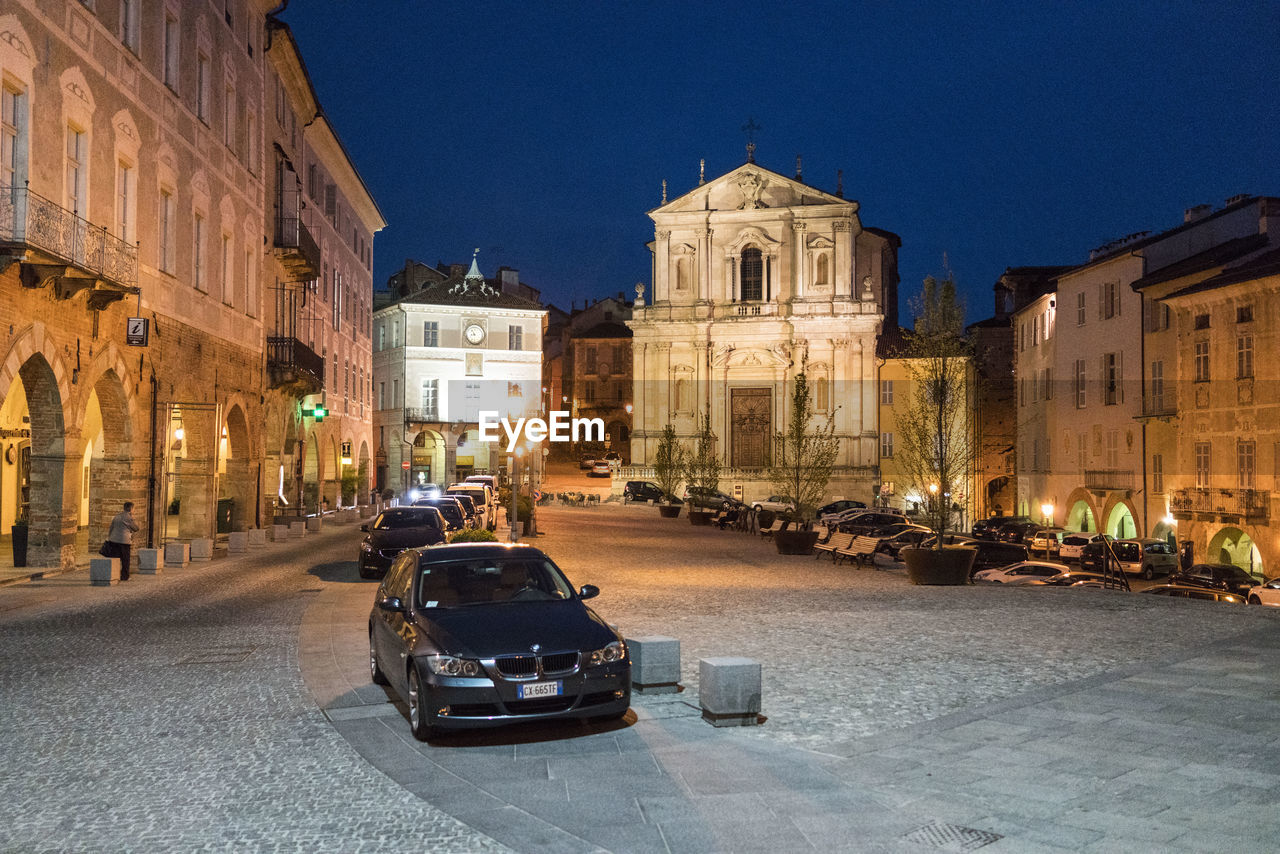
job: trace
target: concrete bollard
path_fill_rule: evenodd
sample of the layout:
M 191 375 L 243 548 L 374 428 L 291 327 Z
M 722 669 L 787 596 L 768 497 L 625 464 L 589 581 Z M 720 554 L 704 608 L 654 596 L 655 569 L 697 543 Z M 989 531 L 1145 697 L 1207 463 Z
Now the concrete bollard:
M 213 554 L 213 540 L 210 538 L 193 538 L 190 544 L 190 560 L 193 562 L 206 562 L 212 560 Z
M 625 639 L 632 662 L 632 685 L 635 692 L 645 694 L 672 693 L 679 691 L 681 653 L 679 639 L 661 636 L 648 636 Z
M 248 531 L 240 531 L 238 532 L 230 532 L 228 542 L 228 554 L 242 554 L 247 551 L 248 545 Z
M 92 586 L 110 586 L 120 583 L 121 567 L 121 561 L 117 558 L 93 557 L 90 562 L 90 577 Z
M 290 537 L 290 526 L 286 524 L 273 524 L 271 529 L 272 533 L 271 539 L 275 542 L 280 542 Z
M 158 574 L 162 572 L 161 553 L 159 549 L 151 548 L 142 548 L 134 551 L 133 554 L 137 561 L 137 572 L 141 574 Z
M 699 661 L 699 695 L 703 719 L 718 727 L 758 725 L 761 706 L 761 664 L 749 658 L 734 657 L 705 658 Z
M 292 539 L 302 538 L 309 526 L 309 522 L 297 521 L 289 522 L 289 537 Z
M 359 517 L 363 519 L 372 517 L 374 513 L 374 509 L 373 505 L 364 504 L 366 505 L 360 505 L 359 510 Z
M 190 561 L 190 547 L 187 543 L 175 542 L 165 543 L 164 550 L 164 566 L 181 568 L 186 566 Z
M 267 529 L 257 528 L 247 530 L 247 545 L 251 548 L 255 548 L 265 546 L 267 539 Z
M 322 528 L 322 516 L 314 516 L 308 517 L 305 522 L 305 531 L 310 532 L 319 532 Z

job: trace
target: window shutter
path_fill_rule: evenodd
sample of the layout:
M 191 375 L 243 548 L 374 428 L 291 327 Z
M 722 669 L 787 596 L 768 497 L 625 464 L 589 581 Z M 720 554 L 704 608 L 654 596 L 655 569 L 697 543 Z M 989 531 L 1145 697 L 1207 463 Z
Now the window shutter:
M 336 213 L 336 186 L 332 184 L 328 184 L 325 188 L 324 210 L 327 217 L 334 217 Z
M 1105 286 L 1101 282 L 1098 286 L 1098 319 L 1101 320 L 1105 317 L 1104 311 L 1105 297 Z
M 1107 362 L 1105 354 L 1099 358 L 1099 381 L 1100 403 L 1105 406 L 1107 401 Z
M 1114 288 L 1115 296 L 1115 312 L 1116 316 L 1120 316 L 1122 313 L 1123 291 L 1118 281 L 1111 286 Z
M 1123 359 L 1123 351 L 1117 352 L 1117 398 L 1119 403 L 1124 403 L 1124 382 Z

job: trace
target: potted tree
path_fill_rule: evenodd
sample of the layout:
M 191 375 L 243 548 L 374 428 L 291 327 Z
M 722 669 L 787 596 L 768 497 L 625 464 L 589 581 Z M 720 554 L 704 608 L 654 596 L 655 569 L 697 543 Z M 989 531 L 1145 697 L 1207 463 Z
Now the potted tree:
M 709 411 L 702 413 L 700 420 L 700 429 L 696 436 L 693 452 L 688 455 L 685 465 L 685 479 L 692 494 L 695 487 L 702 492 L 714 492 L 718 490 L 721 465 L 717 454 L 716 443 L 717 439 L 711 428 Z M 694 506 L 690 495 L 689 518 L 692 525 L 709 525 L 716 512 L 710 508 Z
M 656 483 L 663 495 L 662 501 L 659 505 L 659 514 L 665 518 L 678 518 L 681 505 L 675 494 L 682 480 L 685 461 L 685 450 L 678 440 L 674 428 L 670 423 L 664 427 L 655 455 L 653 466 Z
M 27 517 L 23 514 L 16 518 L 11 527 L 13 562 L 15 568 L 27 567 L 29 529 Z
M 917 492 L 922 496 L 930 525 L 937 533 L 933 548 L 904 548 L 900 553 L 906 564 L 910 580 L 916 584 L 967 584 L 976 553 L 974 549 L 943 544 L 956 504 L 955 498 L 964 488 L 975 455 L 968 422 L 968 403 L 971 398 L 971 350 L 963 336 L 963 312 L 951 275 L 941 282 L 927 276 L 914 328 L 908 335 L 903 353 L 911 385 L 905 409 L 896 414 L 902 442 L 896 461 Z
M 797 375 L 792 388 L 790 411 L 787 418 L 785 432 L 776 433 L 773 439 L 773 455 L 768 474 L 775 491 L 787 497 L 794 506 L 790 514 L 797 527 L 775 533 L 773 539 L 780 554 L 812 554 L 818 535 L 812 528 L 813 514 L 824 496 L 839 449 L 839 441 L 835 434 L 834 411 L 826 415 L 825 422 L 811 424 L 815 414 L 806 375 L 802 372 Z

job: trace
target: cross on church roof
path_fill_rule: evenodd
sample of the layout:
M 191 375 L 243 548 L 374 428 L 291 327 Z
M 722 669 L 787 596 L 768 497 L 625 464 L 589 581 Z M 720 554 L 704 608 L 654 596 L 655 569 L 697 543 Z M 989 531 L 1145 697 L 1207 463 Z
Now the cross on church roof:
M 748 142 L 746 148 L 748 162 L 754 163 L 754 153 L 756 148 L 755 139 L 755 134 L 763 128 L 755 123 L 753 117 L 749 117 L 748 123 L 742 126 L 741 130 L 746 134 Z

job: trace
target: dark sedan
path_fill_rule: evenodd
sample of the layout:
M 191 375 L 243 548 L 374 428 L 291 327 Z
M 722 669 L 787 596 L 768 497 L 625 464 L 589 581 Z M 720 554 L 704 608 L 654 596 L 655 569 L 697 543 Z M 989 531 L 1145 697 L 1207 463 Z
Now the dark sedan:
M 997 530 L 1006 524 L 1014 522 L 1032 522 L 1029 516 L 994 516 L 975 522 L 972 527 L 971 532 L 973 537 L 981 539 L 995 539 Z
M 1209 563 L 1198 563 L 1186 569 L 1180 569 L 1171 574 L 1169 581 L 1172 584 L 1186 585 L 1220 590 L 1246 597 L 1252 587 L 1256 586 L 1259 582 L 1245 570 L 1232 564 Z
M 1029 545 L 1033 535 L 1045 527 L 1035 522 L 1026 522 L 1008 522 L 998 528 L 996 532 L 996 540 L 1003 542 Z
M 657 485 L 648 481 L 628 481 L 625 485 L 623 491 L 624 502 L 631 501 L 635 502 L 646 501 L 653 501 L 658 502 L 663 500 L 663 492 Z
M 842 499 L 822 506 L 816 510 L 815 515 L 820 518 L 845 512 L 854 509 L 865 509 L 867 505 L 863 502 L 854 500 Z
M 444 541 L 446 525 L 438 510 L 431 507 L 388 507 L 371 522 L 360 527 L 367 534 L 361 545 L 359 561 L 359 573 L 362 578 L 380 577 L 386 572 L 394 559 L 407 548 L 436 545 Z
M 685 500 L 691 510 L 728 511 L 732 509 L 742 509 L 745 505 L 736 499 L 722 492 L 703 487 L 692 486 L 688 488 Z
M 446 523 L 446 531 L 453 531 L 467 527 L 467 522 L 461 502 L 454 496 L 441 496 L 433 498 L 422 498 L 414 502 L 414 506 L 432 507 L 438 510 Z
M 395 562 L 377 592 L 369 621 L 371 679 L 377 684 L 387 684 L 408 703 L 412 733 L 420 740 L 430 739 L 444 729 L 484 727 L 551 718 L 618 719 L 628 711 L 630 699 L 631 664 L 623 638 L 582 601 L 598 595 L 598 589 L 588 584 L 576 592 L 559 568 L 541 551 L 530 546 L 475 543 L 406 551 Z

